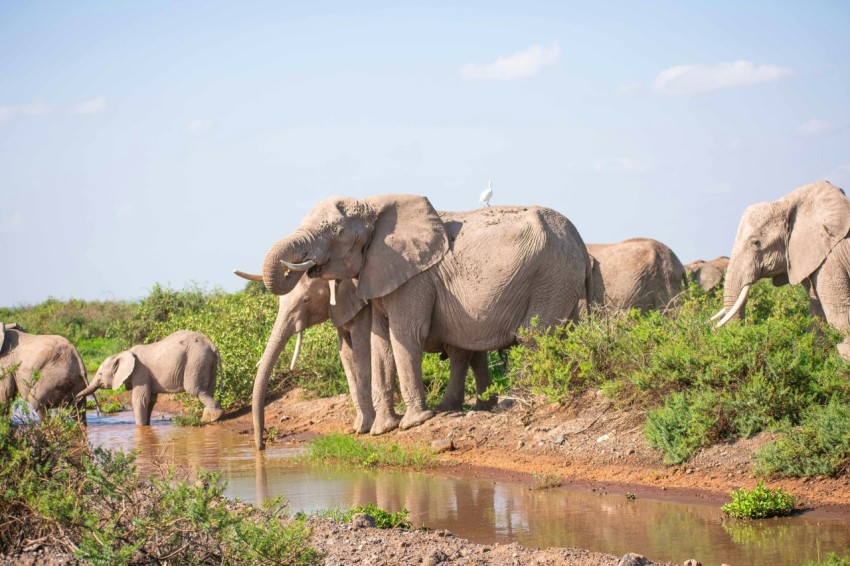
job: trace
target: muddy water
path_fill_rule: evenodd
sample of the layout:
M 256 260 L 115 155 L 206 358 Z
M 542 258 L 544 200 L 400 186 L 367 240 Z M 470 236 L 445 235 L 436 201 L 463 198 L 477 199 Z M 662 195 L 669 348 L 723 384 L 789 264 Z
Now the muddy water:
M 370 503 L 394 512 L 406 506 L 415 525 L 451 531 L 457 535 L 484 544 L 514 542 L 530 547 L 578 547 L 619 555 L 635 551 L 656 560 L 682 561 L 696 557 L 704 564 L 797 564 L 824 557 L 831 551 L 844 553 L 850 548 L 850 521 L 799 517 L 753 522 L 724 521 L 719 508 L 639 499 L 630 501 L 623 495 L 599 495 L 562 489 L 530 491 L 527 486 L 455 477 L 450 474 L 366 471 L 303 466 L 292 461 L 298 450 L 270 445 L 264 453 L 256 454 L 250 435 L 237 435 L 218 426 L 180 428 L 158 420 L 150 427 L 134 427 L 131 413 L 100 420 L 90 414 L 89 436 L 93 444 L 107 448 L 139 449 L 139 468 L 143 471 L 169 464 L 193 471 L 197 467 L 222 470 L 229 480 L 226 495 L 254 503 L 280 494 L 290 501 L 292 511 L 308 511 Z

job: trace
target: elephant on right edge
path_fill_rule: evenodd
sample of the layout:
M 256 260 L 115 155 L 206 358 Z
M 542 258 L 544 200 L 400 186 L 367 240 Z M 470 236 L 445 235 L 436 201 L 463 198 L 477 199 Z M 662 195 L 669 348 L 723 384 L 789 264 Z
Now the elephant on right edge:
M 718 287 L 724 278 L 729 262 L 729 257 L 725 256 L 721 256 L 709 261 L 697 260 L 685 265 L 684 267 L 689 279 L 698 285 L 703 291 L 708 292 Z
M 685 279 L 685 270 L 680 261 L 670 248 L 656 240 L 645 238 L 634 238 L 611 244 L 587 244 L 587 249 L 591 256 L 593 265 L 593 303 L 606 308 L 620 310 L 639 309 L 643 312 L 650 310 L 664 310 L 675 307 Z
M 300 352 L 304 330 L 330 319 L 339 334 L 339 353 L 356 413 L 353 430 L 361 434 L 370 432 L 375 419 L 371 379 L 371 308 L 368 301 L 356 296 L 356 282 L 344 279 L 336 285 L 322 279 L 302 276 L 291 292 L 280 297 L 278 313 L 255 377 L 252 404 L 255 422 L 255 432 L 263 430 L 264 412 L 266 392 L 271 373 L 286 344 L 293 334 L 297 334 L 295 350 L 289 368 L 294 368 Z M 480 396 L 491 384 L 486 352 L 472 352 L 446 347 L 445 352 L 451 360 L 451 373 L 445 394 L 438 410 L 460 410 L 463 402 L 463 389 L 467 368 L 472 366 L 476 381 L 476 390 Z M 262 276 L 234 270 L 235 274 L 250 281 L 263 282 Z M 494 397 L 487 401 L 477 400 L 475 409 L 489 409 L 495 402 Z M 395 372 L 391 354 L 383 356 L 382 363 L 392 365 L 387 371 L 391 376 Z M 263 448 L 263 439 L 255 437 L 258 450 Z

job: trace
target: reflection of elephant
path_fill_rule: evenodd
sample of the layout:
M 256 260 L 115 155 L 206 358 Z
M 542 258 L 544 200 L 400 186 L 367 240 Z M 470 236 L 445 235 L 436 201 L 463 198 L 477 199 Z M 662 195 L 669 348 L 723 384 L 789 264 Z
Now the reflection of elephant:
M 48 409 L 63 406 L 75 407 L 78 420 L 85 425 L 85 401 L 76 401 L 76 394 L 86 388 L 86 370 L 79 354 L 72 344 L 64 337 L 52 335 L 35 335 L 27 333 L 16 324 L 4 324 L 0 321 L 0 404 L 8 409 L 16 395 L 20 395 L 42 417 Z
M 151 416 L 158 394 L 185 392 L 197 397 L 205 406 L 201 422 L 213 422 L 223 414 L 220 405 L 213 397 L 217 370 L 221 366 L 219 351 L 205 335 L 196 332 L 182 330 L 175 332 L 160 341 L 144 345 L 138 345 L 104 360 L 88 388 L 76 395 L 79 400 L 101 388 L 116 389 L 125 384 L 132 392 L 132 405 L 137 425 L 149 425 Z
M 724 286 L 724 307 L 713 319 L 723 317 L 717 324 L 718 328 L 742 314 L 751 285 L 761 278 L 772 277 L 774 285 L 802 283 L 809 294 L 811 312 L 839 330 L 850 328 L 850 241 L 847 236 L 850 229 L 850 202 L 840 189 L 824 181 L 807 185 L 795 190 L 776 201 L 752 205 L 744 211 L 735 240 Z M 850 359 L 850 338 L 837 347 L 844 359 Z
M 330 281 L 358 278 L 357 296 L 372 301 L 372 330 L 371 341 L 373 384 L 380 384 L 373 394 L 376 416 L 373 433 L 418 425 L 434 415 L 426 406 L 421 373 L 422 352 L 446 346 L 481 352 L 513 345 L 518 329 L 537 317 L 543 329 L 577 319 L 585 303 L 590 261 L 582 239 L 570 221 L 553 210 L 537 207 L 494 207 L 444 216 L 442 220 L 425 197 L 405 195 L 387 195 L 360 200 L 334 197 L 323 201 L 305 218 L 293 234 L 275 243 L 265 257 L 263 273 L 265 286 L 275 294 L 287 294 L 297 282 L 301 270 Z M 386 363 L 391 352 L 398 370 L 401 390 L 407 409 L 400 423 L 392 413 L 392 376 Z
M 725 256 L 721 256 L 709 261 L 697 260 L 684 266 L 686 272 L 690 281 L 695 282 L 702 290 L 707 292 L 712 290 L 718 286 L 722 281 L 727 269 L 729 262 L 729 258 Z
M 676 305 L 676 299 L 681 292 L 685 273 L 684 268 L 679 260 L 669 247 L 653 239 L 635 238 L 612 244 L 588 244 L 587 248 L 592 258 L 593 268 L 593 296 L 595 304 L 615 309 L 626 309 L 637 308 L 644 312 L 654 309 L 663 310 Z
M 356 296 L 356 282 L 347 279 L 334 286 L 334 298 L 331 302 L 329 282 L 319 278 L 301 277 L 292 291 L 280 297 L 278 315 L 255 376 L 252 406 L 257 448 L 263 448 L 262 432 L 264 428 L 264 406 L 268 383 L 274 366 L 284 347 L 294 333 L 298 335 L 290 369 L 294 366 L 300 351 L 303 330 L 330 319 L 338 331 L 340 356 L 356 413 L 353 427 L 356 432 L 363 433 L 369 432 L 374 422 L 375 416 L 372 399 L 370 342 L 371 326 L 371 307 L 368 302 Z M 474 353 L 459 350 L 452 353 L 452 372 L 444 399 L 440 406 L 442 410 L 459 409 L 463 399 L 463 383 L 466 371 L 472 357 L 478 392 L 484 392 L 490 383 L 486 352 Z M 252 281 L 262 281 L 262 277 L 236 270 L 236 275 Z M 479 401 L 478 408 L 483 408 L 487 403 Z

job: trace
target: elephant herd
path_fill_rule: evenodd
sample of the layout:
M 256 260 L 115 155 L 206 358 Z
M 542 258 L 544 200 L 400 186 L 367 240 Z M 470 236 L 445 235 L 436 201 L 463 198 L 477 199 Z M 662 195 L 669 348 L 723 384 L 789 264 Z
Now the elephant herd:
M 422 355 L 427 352 L 440 352 L 450 359 L 450 378 L 439 410 L 456 410 L 462 406 L 465 374 L 472 367 L 478 395 L 476 408 L 489 408 L 495 401 L 480 398 L 491 383 L 486 352 L 513 346 L 519 330 L 534 323 L 545 329 L 577 321 L 594 309 L 670 310 L 688 279 L 708 291 L 724 281 L 723 308 L 712 319 L 718 328 L 742 316 L 750 286 L 760 278 L 771 277 L 775 285 L 803 283 L 810 297 L 810 311 L 841 331 L 850 327 L 850 202 L 841 190 L 825 181 L 804 186 L 776 201 L 749 206 L 743 214 L 731 256 L 683 265 L 670 248 L 655 240 L 636 238 L 613 244 L 586 244 L 571 221 L 557 211 L 537 206 L 486 207 L 466 212 L 438 212 L 425 197 L 393 194 L 362 199 L 331 197 L 318 204 L 291 234 L 276 242 L 265 256 L 261 275 L 235 271 L 242 278 L 262 282 L 269 291 L 280 296 L 278 315 L 255 375 L 252 402 L 255 445 L 263 450 L 264 410 L 267 388 L 274 365 L 290 337 L 298 335 L 291 368 L 299 355 L 303 330 L 329 319 L 338 331 L 340 355 L 356 412 L 353 429 L 360 433 L 382 434 L 397 427 L 405 429 L 429 420 L 435 413 L 426 405 L 422 374 Z M 77 403 L 98 387 L 131 386 L 137 424 L 148 424 L 157 393 L 185 389 L 205 402 L 204 420 L 216 420 L 222 412 L 212 396 L 219 357 L 214 345 L 201 335 L 183 331 L 165 339 L 174 341 L 168 353 L 151 355 L 160 345 L 138 346 L 106 360 L 89 386 L 78 355 L 73 377 L 60 391 L 69 402 Z M 15 395 L 14 374 L 6 360 L 27 335 L 6 325 L 9 348 L 0 336 L 0 400 Z M 39 407 L 53 406 L 55 397 L 42 399 L 19 383 L 16 391 Z M 406 412 L 399 416 L 394 409 L 394 381 L 397 373 Z M 837 347 L 844 359 L 850 359 L 850 338 Z M 152 368 L 165 360 L 174 367 Z

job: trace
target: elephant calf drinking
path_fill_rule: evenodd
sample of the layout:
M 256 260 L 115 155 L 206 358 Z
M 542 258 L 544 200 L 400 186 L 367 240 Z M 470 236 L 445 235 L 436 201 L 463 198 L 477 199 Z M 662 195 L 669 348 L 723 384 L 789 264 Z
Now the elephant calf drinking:
M 76 398 L 81 399 L 101 388 L 116 389 L 125 384 L 132 393 L 132 405 L 137 425 L 149 425 L 153 407 L 159 393 L 171 393 L 186 392 L 198 398 L 205 405 L 202 422 L 218 421 L 223 412 L 219 404 L 214 398 L 214 393 L 217 369 L 221 367 L 220 354 L 214 344 L 203 334 L 190 331 L 178 331 L 157 342 L 138 346 L 109 357 L 102 363 L 88 388 L 78 394 Z

